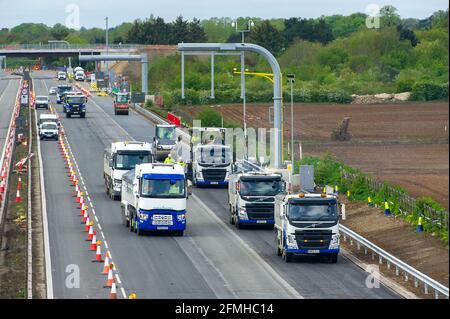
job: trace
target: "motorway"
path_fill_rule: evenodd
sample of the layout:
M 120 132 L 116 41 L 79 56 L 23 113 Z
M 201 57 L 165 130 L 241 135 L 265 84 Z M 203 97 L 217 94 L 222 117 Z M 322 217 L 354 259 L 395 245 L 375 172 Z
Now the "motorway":
M 7 76 L 3 77 L 0 77 L 0 157 L 1 157 L 3 150 L 5 142 L 5 138 L 10 124 L 12 113 L 19 87 L 20 78 L 16 76 Z
M 269 230 L 237 230 L 228 223 L 227 191 L 223 189 L 194 189 L 194 195 L 188 199 L 188 226 L 184 237 L 159 236 L 155 235 L 139 237 L 122 224 L 119 201 L 114 202 L 107 197 L 104 191 L 103 174 L 103 150 L 113 141 L 137 139 L 152 142 L 155 125 L 133 112 L 128 116 L 114 116 L 111 97 L 91 96 L 88 102 L 86 119 L 72 118 L 67 120 L 52 96 L 51 100 L 61 117 L 66 136 L 90 200 L 90 209 L 97 219 L 96 225 L 101 225 L 102 241 L 106 241 L 117 269 L 119 279 L 120 298 L 134 292 L 141 298 L 250 298 L 254 299 L 269 298 L 399 298 L 396 294 L 384 286 L 377 288 L 367 288 L 365 283 L 368 274 L 341 255 L 338 264 L 328 264 L 318 260 L 302 260 L 288 264 L 275 254 L 274 243 L 274 232 Z M 107 298 L 110 290 L 103 288 L 107 276 L 99 275 L 103 265 L 92 263 L 93 253 L 89 251 L 81 225 L 64 163 L 55 141 L 41 141 L 40 145 L 42 153 L 51 256 L 52 290 L 55 298 Z M 33 72 L 35 95 L 47 95 L 49 87 L 57 84 L 51 73 Z M 74 266 L 80 268 L 80 288 L 73 288 L 65 282 Z

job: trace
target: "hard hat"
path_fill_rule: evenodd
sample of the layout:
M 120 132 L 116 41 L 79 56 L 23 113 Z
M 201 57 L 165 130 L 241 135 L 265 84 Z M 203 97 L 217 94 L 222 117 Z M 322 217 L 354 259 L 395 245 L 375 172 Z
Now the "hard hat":
M 172 157 L 171 154 L 168 154 L 168 157 L 171 158 Z

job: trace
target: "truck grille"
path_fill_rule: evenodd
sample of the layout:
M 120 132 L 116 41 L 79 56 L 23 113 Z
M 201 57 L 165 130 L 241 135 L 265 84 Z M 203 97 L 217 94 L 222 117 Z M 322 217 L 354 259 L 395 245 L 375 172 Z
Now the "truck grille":
M 227 171 L 224 169 L 205 169 L 207 170 L 202 170 L 203 178 L 205 181 L 210 182 L 220 182 L 225 180 L 226 175 Z
M 274 205 L 272 204 L 259 204 L 261 205 L 253 204 L 248 205 L 248 204 L 245 206 L 246 207 L 247 215 L 249 219 L 273 219 L 274 217 Z
M 307 230 L 301 231 L 295 233 L 297 244 L 299 249 L 328 249 L 332 236 L 332 232 L 327 230 Z

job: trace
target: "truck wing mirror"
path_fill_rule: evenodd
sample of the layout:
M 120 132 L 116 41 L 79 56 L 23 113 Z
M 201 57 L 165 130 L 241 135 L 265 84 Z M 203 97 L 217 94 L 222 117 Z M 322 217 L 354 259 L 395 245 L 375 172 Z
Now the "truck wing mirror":
M 192 194 L 193 189 L 193 185 L 191 181 L 189 180 L 187 180 L 187 196 L 191 196 Z
M 113 159 L 109 159 L 109 166 L 112 167 L 113 167 Z
M 339 204 L 340 209 L 340 213 L 339 216 L 342 220 L 346 220 L 346 205 L 342 203 Z

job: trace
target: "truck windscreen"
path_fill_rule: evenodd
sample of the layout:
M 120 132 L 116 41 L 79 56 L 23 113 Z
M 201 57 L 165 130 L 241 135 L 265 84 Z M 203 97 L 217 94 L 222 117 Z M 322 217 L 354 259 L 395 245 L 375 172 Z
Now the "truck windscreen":
M 241 196 L 274 196 L 278 194 L 282 191 L 282 184 L 280 180 L 259 180 L 256 179 L 252 180 L 245 180 L 240 182 L 240 190 L 239 192 Z
M 128 95 L 117 95 L 116 100 L 117 103 L 128 103 Z
M 231 162 L 232 155 L 230 150 L 228 149 L 217 147 L 208 147 L 206 148 L 201 148 L 200 151 L 200 162 L 203 164 L 227 164 Z
M 313 221 L 336 221 L 338 217 L 338 213 L 336 208 L 336 204 L 322 203 L 324 204 L 310 203 L 303 203 L 305 204 L 297 203 L 290 203 L 288 213 L 288 218 L 290 222 Z
M 58 92 L 60 95 L 67 91 L 71 91 L 72 89 L 72 87 L 70 86 L 61 86 L 59 87 L 58 88 Z
M 185 180 L 183 179 L 174 180 L 164 179 L 142 179 L 141 188 L 141 196 L 151 198 L 185 198 Z
M 174 140 L 175 138 L 175 128 L 173 127 L 157 127 L 156 130 L 156 137 L 161 140 Z
M 151 163 L 151 156 L 150 152 L 144 152 L 146 153 L 138 152 L 120 152 L 116 154 L 115 159 L 115 168 L 118 169 L 125 170 L 129 170 L 134 169 L 137 164 L 147 163 Z
M 86 103 L 86 98 L 83 96 L 77 96 L 73 97 L 66 97 L 66 102 L 69 104 L 82 104 Z

